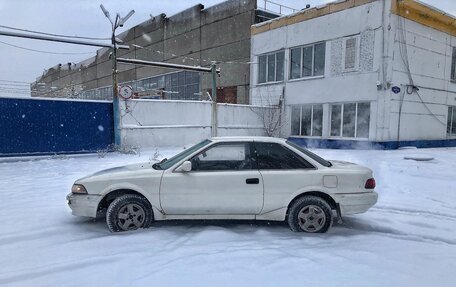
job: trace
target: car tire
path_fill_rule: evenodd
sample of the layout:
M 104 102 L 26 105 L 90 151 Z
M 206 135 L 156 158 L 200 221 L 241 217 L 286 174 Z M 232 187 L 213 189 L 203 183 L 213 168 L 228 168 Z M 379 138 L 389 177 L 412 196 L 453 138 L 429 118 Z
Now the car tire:
M 112 232 L 117 232 L 135 230 L 141 228 L 148 228 L 153 220 L 153 212 L 150 203 L 142 196 L 134 194 L 127 194 L 118 197 L 112 201 L 107 210 L 106 219 L 108 229 Z
M 295 200 L 289 208 L 287 220 L 292 231 L 297 232 L 320 233 L 325 233 L 332 226 L 333 220 L 333 214 L 330 205 L 322 198 L 315 196 L 305 196 Z

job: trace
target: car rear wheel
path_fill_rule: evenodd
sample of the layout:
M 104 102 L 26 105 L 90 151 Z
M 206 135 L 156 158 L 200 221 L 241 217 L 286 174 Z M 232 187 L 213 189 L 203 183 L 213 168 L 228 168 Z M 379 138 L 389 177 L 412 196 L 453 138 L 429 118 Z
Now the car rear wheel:
M 117 197 L 110 205 L 107 210 L 106 219 L 107 224 L 110 231 L 113 232 L 126 231 L 149 227 L 153 219 L 152 209 L 150 203 L 143 196 L 132 194 L 128 194 Z
M 324 199 L 314 196 L 304 196 L 293 202 L 289 209 L 288 216 L 288 223 L 292 231 L 298 232 L 319 233 L 324 233 L 332 226 L 333 218 L 331 207 Z

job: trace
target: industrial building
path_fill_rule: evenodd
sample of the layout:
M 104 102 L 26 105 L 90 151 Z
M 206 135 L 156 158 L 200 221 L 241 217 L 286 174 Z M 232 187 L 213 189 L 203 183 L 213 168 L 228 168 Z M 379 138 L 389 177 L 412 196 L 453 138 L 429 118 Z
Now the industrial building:
M 215 6 L 207 8 L 200 4 L 169 17 L 162 13 L 118 35 L 125 45 L 130 45 L 130 50 L 118 50 L 118 57 L 199 66 L 210 66 L 214 60 L 221 69 L 222 74 L 217 83 L 217 98 L 219 102 L 238 103 L 249 103 L 250 57 L 250 25 L 281 15 L 265 9 L 259 9 L 255 0 L 229 0 Z M 97 51 L 96 56 L 81 62 L 60 64 L 45 71 L 32 85 L 32 96 L 92 99 L 112 99 L 112 64 L 109 58 L 110 50 L 106 48 Z M 119 83 L 133 86 L 136 97 L 185 100 L 197 100 L 206 99 L 211 86 L 210 76 L 194 72 L 170 70 L 170 69 L 119 64 Z
M 356 146 L 380 146 L 391 148 L 409 145 L 423 147 L 456 145 L 456 17 L 416 0 L 345 0 L 305 10 L 254 25 L 251 30 L 252 36 L 251 60 L 251 103 L 263 105 L 282 105 L 285 111 L 282 135 L 309 146 L 341 147 Z

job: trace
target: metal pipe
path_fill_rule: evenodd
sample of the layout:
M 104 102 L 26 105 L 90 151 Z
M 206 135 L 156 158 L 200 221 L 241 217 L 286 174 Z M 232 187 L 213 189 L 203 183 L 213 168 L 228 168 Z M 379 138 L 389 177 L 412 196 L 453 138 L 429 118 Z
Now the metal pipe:
M 118 74 L 117 67 L 117 54 L 115 34 L 116 26 L 118 18 L 117 17 L 113 26 L 112 31 L 112 70 L 113 92 L 113 109 L 114 131 L 114 142 L 116 146 L 120 147 L 122 146 L 121 137 L 120 116 L 119 109 L 120 111 L 119 104 L 118 87 L 117 72 Z
M 217 105 L 216 84 L 216 80 L 217 70 L 215 62 L 214 61 L 211 65 L 212 79 L 212 111 L 211 116 L 212 114 L 211 120 L 212 118 L 211 125 L 211 133 L 212 137 L 216 137 L 217 135 L 217 128 L 218 130 L 217 123 Z
M 168 68 L 173 69 L 188 70 L 201 72 L 212 73 L 212 66 L 211 68 L 207 68 L 198 66 L 192 66 L 176 64 L 160 62 L 156 62 L 148 61 L 133 59 L 118 58 L 117 61 L 118 63 L 131 64 L 137 65 L 152 66 Z M 220 69 L 216 69 L 216 74 L 220 74 Z
M 40 35 L 36 35 L 20 33 L 3 31 L 0 31 L 0 35 L 5 36 L 32 39 L 47 41 L 58 42 L 62 43 L 75 44 L 81 45 L 98 47 L 113 48 L 113 44 L 109 44 L 101 43 L 86 41 L 79 40 L 65 39 L 54 37 Z M 118 50 L 119 49 L 124 49 L 128 50 L 131 48 L 127 45 L 117 45 Z

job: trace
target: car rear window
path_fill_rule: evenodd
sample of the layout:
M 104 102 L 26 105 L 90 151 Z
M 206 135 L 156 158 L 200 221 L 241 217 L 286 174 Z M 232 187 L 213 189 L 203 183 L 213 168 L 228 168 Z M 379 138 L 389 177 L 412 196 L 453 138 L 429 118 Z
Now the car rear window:
M 298 169 L 302 169 L 315 168 L 299 155 L 285 146 L 277 143 L 261 142 L 255 142 L 255 146 L 257 155 L 258 163 L 258 168 L 261 170 L 269 170 Z
M 297 149 L 317 162 L 322 165 L 326 167 L 331 167 L 332 165 L 330 162 L 311 152 L 305 148 L 302 147 L 290 141 L 286 141 L 287 144 Z

